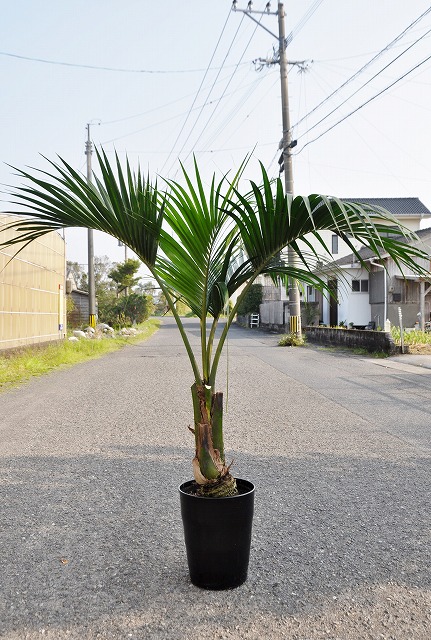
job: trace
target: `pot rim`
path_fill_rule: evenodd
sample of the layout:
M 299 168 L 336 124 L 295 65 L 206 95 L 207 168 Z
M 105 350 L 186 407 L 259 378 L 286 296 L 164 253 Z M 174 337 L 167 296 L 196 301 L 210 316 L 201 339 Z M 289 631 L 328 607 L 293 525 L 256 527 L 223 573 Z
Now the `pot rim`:
M 178 490 L 181 495 L 185 495 L 191 499 L 205 500 L 207 499 L 220 501 L 227 500 L 235 499 L 243 497 L 255 492 L 255 485 L 251 481 L 244 479 L 240 478 L 236 478 L 236 480 L 249 486 L 249 490 L 240 493 L 232 496 L 228 496 L 215 498 L 208 496 L 201 496 L 190 494 L 182 488 L 196 481 L 193 479 L 183 482 L 178 486 Z

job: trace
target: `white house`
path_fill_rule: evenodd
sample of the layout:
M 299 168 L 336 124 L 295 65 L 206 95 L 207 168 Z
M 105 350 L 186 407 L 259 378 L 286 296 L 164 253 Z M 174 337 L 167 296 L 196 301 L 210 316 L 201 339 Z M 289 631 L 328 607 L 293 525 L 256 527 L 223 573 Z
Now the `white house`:
M 362 260 L 367 264 L 367 268 L 362 267 L 353 253 L 324 267 L 321 274 L 335 293 L 334 297 L 326 298 L 319 293 L 316 296 L 320 311 L 320 320 L 325 324 L 333 326 L 343 324 L 347 326 L 351 324 L 357 327 L 369 325 L 373 328 L 383 327 L 386 319 L 390 320 L 391 324 L 399 325 L 399 311 L 401 311 L 404 326 L 413 327 L 417 321 L 422 326 L 431 320 L 431 272 L 428 278 L 421 277 L 406 268 L 402 271 L 388 255 L 383 253 L 378 257 L 369 249 L 365 247 L 359 251 Z M 414 243 L 431 256 L 431 228 L 416 231 L 418 238 Z M 430 270 L 429 258 L 426 262 L 422 261 L 420 265 Z
M 384 318 L 383 302 L 380 309 L 377 302 L 370 304 L 370 280 L 383 280 L 383 268 L 370 264 L 370 272 L 362 269 L 357 261 L 352 258 L 350 247 L 339 236 L 328 231 L 323 231 L 321 235 L 328 249 L 327 253 L 315 240 L 309 239 L 321 257 L 323 263 L 334 262 L 334 267 L 332 271 L 326 269 L 322 272 L 337 295 L 338 302 L 333 298 L 326 298 L 312 287 L 306 286 L 300 292 L 302 302 L 314 303 L 319 307 L 315 318 L 324 324 L 336 325 L 342 322 L 352 322 L 356 325 L 366 325 L 370 322 L 383 326 Z M 418 198 L 345 198 L 341 200 L 380 207 L 388 211 L 404 226 L 413 231 L 419 230 L 422 221 L 431 219 L 431 213 Z M 288 296 L 284 286 L 274 287 L 270 278 L 261 277 L 261 282 L 264 286 L 263 293 L 263 303 L 260 310 L 262 323 L 283 325 L 288 323 Z M 373 259 L 373 255 L 370 251 L 369 260 Z M 357 242 L 356 249 L 362 246 Z

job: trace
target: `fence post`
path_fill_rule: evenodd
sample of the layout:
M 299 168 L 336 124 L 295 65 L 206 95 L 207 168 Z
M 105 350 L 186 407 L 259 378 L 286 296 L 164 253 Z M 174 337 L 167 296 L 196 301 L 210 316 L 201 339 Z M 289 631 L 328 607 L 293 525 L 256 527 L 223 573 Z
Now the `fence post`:
M 401 307 L 398 307 L 398 311 L 400 327 L 400 337 L 401 349 L 401 353 L 404 353 L 404 348 L 403 331 L 402 312 Z

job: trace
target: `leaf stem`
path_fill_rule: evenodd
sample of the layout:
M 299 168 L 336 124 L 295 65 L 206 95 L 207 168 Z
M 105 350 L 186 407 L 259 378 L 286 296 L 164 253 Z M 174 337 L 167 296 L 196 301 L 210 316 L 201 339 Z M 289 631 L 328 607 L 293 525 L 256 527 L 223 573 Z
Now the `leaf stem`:
M 166 298 L 169 307 L 172 312 L 179 330 L 185 347 L 192 367 L 196 382 L 198 385 L 202 384 L 202 377 L 197 365 L 196 359 L 188 338 L 183 324 L 168 290 L 163 281 L 152 271 L 153 275 Z

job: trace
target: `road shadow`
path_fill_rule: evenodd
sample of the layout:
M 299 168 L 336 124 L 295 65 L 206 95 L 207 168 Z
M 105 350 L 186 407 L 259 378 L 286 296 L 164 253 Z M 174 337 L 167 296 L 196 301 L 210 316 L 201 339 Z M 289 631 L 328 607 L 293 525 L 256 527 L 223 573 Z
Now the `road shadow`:
M 22 638 L 41 629 L 78 630 L 82 637 L 91 629 L 91 637 L 114 638 L 127 637 L 127 621 L 133 618 L 134 637 L 193 638 L 193 630 L 204 622 L 210 629 L 230 625 L 234 606 L 236 625 L 246 625 L 252 616 L 270 612 L 275 616 L 321 613 L 327 603 L 344 592 L 365 585 L 393 582 L 421 589 L 429 588 L 429 508 L 427 501 L 430 491 L 429 458 L 406 459 L 400 462 L 317 454 L 294 458 L 255 456 L 233 451 L 238 469 L 247 469 L 246 477 L 256 484 L 256 505 L 249 579 L 245 585 L 231 592 L 203 592 L 190 585 L 185 557 L 177 487 L 190 467 L 190 450 L 183 448 L 139 446 L 108 447 L 98 455 L 66 456 L 27 456 L 2 459 L 2 525 L 0 631 L 2 637 Z M 169 623 L 171 632 L 164 636 L 160 630 Z

